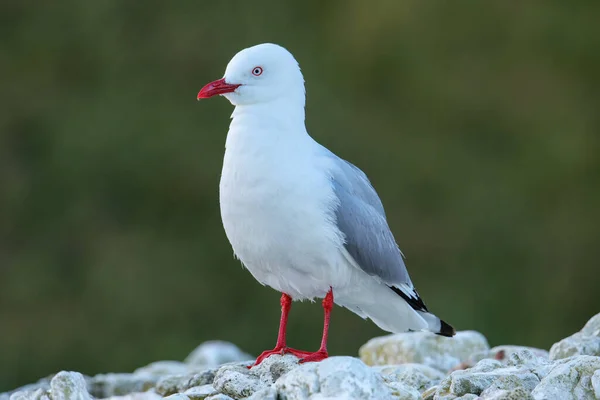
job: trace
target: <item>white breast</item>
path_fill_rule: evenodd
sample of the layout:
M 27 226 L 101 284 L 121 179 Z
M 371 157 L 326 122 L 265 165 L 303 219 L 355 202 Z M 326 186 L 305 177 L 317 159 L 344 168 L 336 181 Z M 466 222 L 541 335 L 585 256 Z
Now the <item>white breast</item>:
M 325 295 L 336 272 L 342 238 L 334 223 L 335 197 L 325 168 L 318 164 L 325 161 L 314 155 L 315 143 L 307 134 L 300 132 L 290 137 L 265 129 L 254 129 L 250 132 L 234 122 L 229 130 L 220 186 L 220 200 L 222 219 L 227 236 L 236 254 L 258 281 L 297 298 L 310 298 Z

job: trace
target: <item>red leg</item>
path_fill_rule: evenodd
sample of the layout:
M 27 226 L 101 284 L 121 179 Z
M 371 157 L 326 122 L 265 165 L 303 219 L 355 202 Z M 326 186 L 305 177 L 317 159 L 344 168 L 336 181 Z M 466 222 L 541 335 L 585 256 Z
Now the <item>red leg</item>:
M 327 294 L 322 303 L 324 311 L 324 324 L 321 345 L 318 351 L 307 355 L 301 358 L 300 363 L 308 362 L 313 362 L 320 361 L 328 357 L 327 346 L 329 325 L 330 323 L 330 316 L 334 301 L 333 300 L 333 292 L 331 288 Z
M 333 307 L 333 293 L 331 288 L 323 300 L 324 316 L 324 323 L 323 334 L 320 349 L 316 352 L 311 352 L 294 349 L 286 346 L 286 334 L 287 322 L 292 300 L 287 294 L 283 293 L 280 301 L 282 309 L 278 336 L 276 345 L 274 349 L 265 351 L 259 356 L 253 365 L 248 368 L 258 365 L 268 357 L 274 354 L 291 354 L 299 358 L 301 363 L 303 362 L 320 361 L 328 357 L 327 348 L 326 349 L 331 310 Z
M 286 346 L 286 333 L 288 317 L 291 308 L 292 300 L 290 296 L 284 293 L 283 292 L 280 300 L 281 308 L 281 313 L 279 329 L 276 345 L 273 350 L 267 350 L 261 353 L 252 366 L 258 365 L 265 359 L 273 354 L 284 354 Z

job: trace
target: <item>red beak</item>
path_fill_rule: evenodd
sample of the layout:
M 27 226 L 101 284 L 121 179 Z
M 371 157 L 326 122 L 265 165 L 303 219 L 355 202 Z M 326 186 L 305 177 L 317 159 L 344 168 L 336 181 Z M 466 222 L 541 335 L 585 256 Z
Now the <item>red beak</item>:
M 209 83 L 203 87 L 197 95 L 197 99 L 199 100 L 203 98 L 209 98 L 213 96 L 228 93 L 234 92 L 241 84 L 229 84 L 225 82 L 225 78 L 223 78 L 210 83 Z

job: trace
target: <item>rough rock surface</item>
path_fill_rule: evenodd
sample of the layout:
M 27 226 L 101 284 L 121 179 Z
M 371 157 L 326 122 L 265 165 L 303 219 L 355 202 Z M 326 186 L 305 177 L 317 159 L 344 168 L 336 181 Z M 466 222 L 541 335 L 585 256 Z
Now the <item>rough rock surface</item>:
M 554 344 L 550 350 L 550 360 L 556 360 L 566 358 L 575 355 L 587 355 L 600 356 L 600 312 L 590 319 L 580 331 Z
M 418 364 L 408 363 L 410 364 L 405 364 L 381 366 L 375 366 L 371 368 L 381 374 L 385 382 L 391 384 L 394 382 L 399 382 L 403 384 L 416 389 L 419 391 L 423 391 L 440 382 L 445 376 L 443 373 L 431 367 L 422 364 Z
M 531 347 L 512 345 L 503 345 L 497 346 L 489 350 L 489 352 L 485 358 L 492 358 L 500 361 L 505 363 L 509 360 L 512 355 L 517 353 L 523 350 L 527 350 L 536 357 L 545 360 L 549 360 L 549 352 L 546 350 Z
M 88 390 L 94 397 L 101 398 L 116 396 L 122 396 L 130 393 L 143 392 L 155 386 L 157 380 L 157 376 L 150 376 L 126 373 L 111 373 L 109 374 L 99 374 L 88 380 Z
M 503 390 L 519 387 L 523 387 L 529 392 L 534 389 L 541 379 L 533 372 L 533 365 L 524 365 L 504 367 L 500 361 L 489 359 L 483 359 L 472 368 L 464 370 L 458 370 L 453 372 L 441 382 L 435 394 L 435 399 L 452 399 L 468 394 L 481 395 L 486 390 L 490 389 L 491 386 L 497 386 Z
M 474 331 L 462 331 L 452 338 L 448 338 L 426 332 L 414 332 L 395 334 L 372 339 L 360 348 L 359 353 L 361 359 L 368 365 L 379 365 L 413 363 L 423 364 L 445 372 L 469 360 L 470 356 L 476 353 L 490 350 L 484 335 Z
M 54 376 L 0 395 L 0 400 L 90 400 L 94 398 L 114 400 L 250 400 L 343 399 L 448 400 L 539 400 L 600 399 L 600 357 L 596 355 L 595 341 L 600 338 L 600 314 L 593 317 L 581 331 L 555 344 L 550 353 L 540 349 L 510 345 L 499 346 L 489 349 L 486 339 L 477 332 L 459 332 L 455 340 L 424 333 L 413 333 L 386 336 L 369 341 L 360 350 L 361 357 L 368 365 L 354 357 L 332 357 L 319 363 L 300 364 L 293 355 L 272 355 L 260 365 L 249 369 L 251 357 L 232 344 L 214 341 L 205 343 L 196 348 L 185 361 L 158 361 L 137 369 L 132 373 L 111 373 L 85 377 L 79 373 L 62 371 Z
M 600 399 L 600 369 L 595 371 L 591 379 L 592 386 L 594 390 L 594 393 L 597 399 Z
M 316 398 L 323 399 L 331 398 L 360 400 L 365 399 L 393 399 L 391 388 L 386 386 L 381 375 L 377 373 L 359 360 L 351 357 L 332 357 L 321 362 L 303 364 L 289 372 L 275 383 L 276 390 L 280 393 L 285 393 L 287 400 L 295 400 Z
M 10 395 L 10 400 L 91 400 L 92 398 L 87 390 L 87 385 L 85 379 L 82 374 L 75 372 L 61 371 L 52 378 L 50 382 L 49 388 L 40 388 L 28 390 L 21 390 L 14 392 Z
M 532 392 L 533 398 L 537 400 L 550 399 L 572 400 L 581 399 L 594 399 L 595 395 L 592 380 L 593 375 L 600 369 L 600 357 L 583 355 L 584 356 L 576 356 L 558 361 L 540 383 Z

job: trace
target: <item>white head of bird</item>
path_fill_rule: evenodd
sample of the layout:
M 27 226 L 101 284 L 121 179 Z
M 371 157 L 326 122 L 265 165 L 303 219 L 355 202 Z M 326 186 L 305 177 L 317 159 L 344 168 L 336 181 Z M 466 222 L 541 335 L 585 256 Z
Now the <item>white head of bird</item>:
M 235 106 L 263 105 L 275 102 L 289 102 L 292 106 L 304 108 L 305 98 L 304 80 L 298 64 L 292 54 L 283 47 L 269 43 L 265 43 L 244 49 L 236 54 L 228 64 L 223 78 L 205 85 L 198 94 L 197 99 L 209 98 L 218 95 L 224 96 Z

